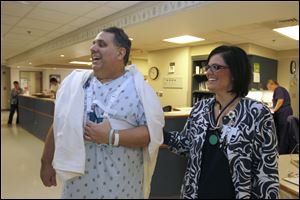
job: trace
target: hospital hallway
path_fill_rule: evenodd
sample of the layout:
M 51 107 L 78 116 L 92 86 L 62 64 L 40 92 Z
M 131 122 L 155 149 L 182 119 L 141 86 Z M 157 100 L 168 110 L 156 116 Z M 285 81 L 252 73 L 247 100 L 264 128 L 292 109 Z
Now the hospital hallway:
M 56 187 L 44 187 L 39 177 L 40 169 L 40 160 L 43 150 L 44 142 L 31 134 L 19 126 L 15 124 L 16 114 L 15 114 L 12 126 L 7 125 L 9 111 L 1 111 L 1 199 L 7 198 L 14 199 L 18 198 L 25 199 L 43 199 L 60 198 L 61 183 L 58 179 Z

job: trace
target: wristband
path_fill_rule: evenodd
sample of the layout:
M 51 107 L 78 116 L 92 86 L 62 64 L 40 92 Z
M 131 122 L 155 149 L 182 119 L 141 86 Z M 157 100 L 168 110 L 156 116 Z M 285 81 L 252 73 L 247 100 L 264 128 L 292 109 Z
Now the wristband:
M 115 130 L 113 129 L 111 129 L 109 133 L 108 144 L 110 146 L 112 146 L 112 136 Z
M 112 145 L 117 146 L 119 145 L 119 134 L 117 130 L 116 129 L 114 136 L 115 134 L 114 143 L 114 144 Z

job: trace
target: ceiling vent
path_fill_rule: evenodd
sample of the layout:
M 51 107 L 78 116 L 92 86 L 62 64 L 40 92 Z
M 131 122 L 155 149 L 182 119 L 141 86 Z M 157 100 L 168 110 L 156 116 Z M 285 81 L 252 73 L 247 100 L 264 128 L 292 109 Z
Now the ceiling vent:
M 291 19 L 280 20 L 277 22 L 282 23 L 298 23 L 298 20 L 295 18 L 289 18 Z
M 278 28 L 286 27 L 290 26 L 294 26 L 299 24 L 299 22 L 297 18 L 288 18 L 290 19 L 285 19 L 273 21 L 263 22 L 262 25 L 267 27 L 271 29 Z
M 290 26 L 294 26 L 299 24 L 298 21 L 299 20 L 295 18 L 291 18 L 289 19 L 279 20 L 276 25 L 278 26 L 276 28 L 286 27 Z

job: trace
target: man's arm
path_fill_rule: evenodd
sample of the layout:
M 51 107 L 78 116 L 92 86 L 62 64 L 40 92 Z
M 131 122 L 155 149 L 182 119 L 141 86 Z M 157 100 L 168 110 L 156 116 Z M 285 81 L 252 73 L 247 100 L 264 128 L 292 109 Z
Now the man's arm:
M 147 126 L 140 126 L 138 127 L 132 128 L 118 131 L 119 135 L 119 146 L 123 146 L 132 148 L 145 147 L 148 145 L 150 141 L 150 137 L 149 132 Z M 86 140 L 100 144 L 108 144 L 108 138 L 111 128 L 110 124 L 108 120 L 104 120 L 102 123 L 98 124 L 90 122 L 85 126 L 85 133 L 84 137 Z M 114 138 L 113 136 L 113 140 L 114 142 Z
M 127 147 L 133 147 L 131 148 L 138 147 L 145 147 L 149 144 L 150 140 L 150 135 L 147 126 L 141 126 L 135 128 L 123 130 L 119 131 L 119 145 Z
M 45 186 L 56 186 L 56 174 L 54 169 L 52 165 L 52 160 L 53 162 L 55 143 L 54 145 L 54 140 L 53 125 L 51 125 L 50 129 L 49 129 L 45 143 L 45 144 L 41 161 L 40 177 L 42 181 Z
M 275 107 L 273 110 L 273 112 L 274 112 L 278 111 L 283 104 L 284 103 L 284 99 L 278 99 Z

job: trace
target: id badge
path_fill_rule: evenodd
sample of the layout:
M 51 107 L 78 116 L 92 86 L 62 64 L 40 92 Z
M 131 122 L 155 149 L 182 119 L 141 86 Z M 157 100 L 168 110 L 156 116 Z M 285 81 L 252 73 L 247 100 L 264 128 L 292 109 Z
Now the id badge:
M 89 121 L 91 121 L 95 123 L 99 123 L 103 121 L 103 118 L 101 117 L 97 117 L 96 113 L 93 111 L 94 112 L 90 112 L 89 111 L 88 116 Z
M 226 125 L 223 125 L 222 134 L 221 138 L 224 138 L 226 136 L 227 143 L 229 143 L 232 137 L 236 135 L 237 135 L 238 129 L 235 127 L 230 126 Z

